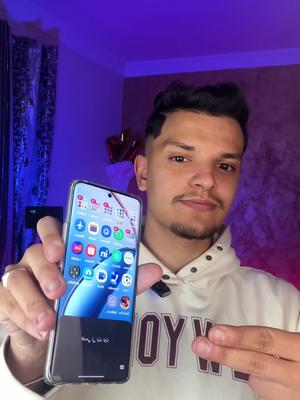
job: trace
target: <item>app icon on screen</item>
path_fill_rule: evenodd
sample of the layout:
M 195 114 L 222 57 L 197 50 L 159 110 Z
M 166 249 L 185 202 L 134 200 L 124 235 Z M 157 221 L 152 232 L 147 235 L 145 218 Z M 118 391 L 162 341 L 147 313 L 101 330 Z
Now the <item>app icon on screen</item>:
M 123 208 L 118 208 L 117 207 L 116 212 L 115 214 L 116 218 L 123 219 L 125 218 L 125 212 Z
M 124 260 L 125 264 L 130 265 L 134 262 L 133 261 L 134 258 L 132 253 L 128 251 L 127 250 L 124 254 Z
M 120 307 L 125 310 L 129 309 L 130 307 L 130 298 L 127 296 L 122 296 L 120 300 Z
M 86 255 L 90 257 L 94 257 L 96 254 L 96 247 L 92 244 L 88 244 L 86 247 Z
M 83 196 L 79 194 L 77 197 L 77 204 L 78 208 L 85 209 L 87 208 L 87 199 Z
M 118 272 L 114 271 L 112 273 L 111 271 L 110 278 L 110 283 L 115 286 L 120 282 L 120 274 Z
M 76 241 L 72 243 L 72 249 L 73 253 L 77 254 L 81 254 L 83 250 L 83 244 L 81 242 L 77 241 Z
M 84 220 L 82 219 L 76 219 L 75 222 L 75 229 L 80 232 L 84 231 L 86 226 L 86 224 Z
M 75 265 L 73 265 L 69 267 L 69 274 L 73 279 L 74 277 L 74 279 L 79 277 L 80 275 L 80 267 Z
M 117 240 L 122 240 L 124 236 L 123 230 L 117 227 L 114 227 L 114 238 Z
M 104 202 L 103 205 L 103 210 L 104 214 L 108 215 L 112 215 L 112 211 L 113 209 L 108 202 Z
M 92 235 L 97 235 L 99 231 L 99 225 L 95 222 L 90 222 L 88 226 L 88 232 Z
M 107 238 L 111 236 L 111 230 L 110 226 L 106 225 L 103 225 L 101 229 L 101 232 L 102 236 L 106 237 Z
M 91 204 L 91 211 L 96 212 L 100 212 L 100 205 L 99 201 L 98 203 L 96 199 L 92 199 L 90 200 Z
M 111 294 L 111 296 L 110 294 L 107 298 L 107 303 L 109 307 L 116 307 L 117 305 L 117 303 L 118 301 L 116 296 Z
M 112 261 L 115 263 L 119 263 L 122 259 L 122 254 L 120 250 L 116 249 L 115 249 L 113 250 L 112 251 Z
M 133 211 L 129 211 L 130 221 L 135 224 L 137 221 L 137 213 Z
M 99 269 L 96 274 L 96 278 L 98 282 L 102 283 L 106 282 L 107 278 L 107 272 L 103 269 Z
M 99 254 L 100 260 L 101 262 L 108 258 L 110 253 L 109 254 L 109 249 L 106 247 L 101 247 L 99 250 Z
M 133 231 L 129 230 L 131 229 L 127 229 L 125 230 L 126 238 L 126 239 L 131 241 L 135 239 L 135 235 L 134 235 Z
M 132 282 L 132 278 L 131 275 L 127 274 L 124 274 L 122 277 L 122 284 L 127 287 L 131 286 Z
M 93 268 L 89 267 L 85 267 L 83 270 L 83 276 L 86 280 L 90 280 L 92 279 L 94 275 L 94 271 Z

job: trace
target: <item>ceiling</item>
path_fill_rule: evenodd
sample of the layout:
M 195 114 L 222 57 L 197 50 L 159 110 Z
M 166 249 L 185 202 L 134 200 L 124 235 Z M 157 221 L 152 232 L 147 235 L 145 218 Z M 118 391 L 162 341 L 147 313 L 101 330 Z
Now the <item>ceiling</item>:
M 81 41 L 92 42 L 121 60 L 126 64 L 149 61 L 189 58 L 209 57 L 232 54 L 283 51 L 292 51 L 300 56 L 300 0 L 171 0 L 130 0 L 124 1 L 78 0 L 3 0 L 11 10 L 14 2 L 20 13 L 20 2 L 38 8 L 41 19 L 50 19 L 60 27 L 81 37 Z M 27 6 L 24 15 L 29 11 Z

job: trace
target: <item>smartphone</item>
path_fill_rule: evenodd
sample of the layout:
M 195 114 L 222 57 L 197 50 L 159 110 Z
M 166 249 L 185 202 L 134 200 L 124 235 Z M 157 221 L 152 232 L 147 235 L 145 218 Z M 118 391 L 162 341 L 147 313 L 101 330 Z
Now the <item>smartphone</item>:
M 44 378 L 47 383 L 54 385 L 69 383 L 86 383 L 125 382 L 129 379 L 131 344 L 134 316 L 141 214 L 141 201 L 136 197 L 105 187 L 84 181 L 78 180 L 71 183 L 66 221 L 64 225 L 65 256 L 61 263 L 64 278 L 67 283 L 66 293 L 55 303 L 57 318 L 55 327 L 50 334 Z

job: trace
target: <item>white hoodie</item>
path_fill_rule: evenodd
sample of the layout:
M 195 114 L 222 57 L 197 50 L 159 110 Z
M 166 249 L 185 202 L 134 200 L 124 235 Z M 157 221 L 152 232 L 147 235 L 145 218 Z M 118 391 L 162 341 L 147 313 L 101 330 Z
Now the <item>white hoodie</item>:
M 155 262 L 162 266 L 165 279 L 173 294 L 162 299 L 150 290 L 137 297 L 136 309 L 137 314 L 132 357 L 133 363 L 130 380 L 124 384 L 113 384 L 70 386 L 55 388 L 42 397 L 22 386 L 11 374 L 6 364 L 4 356 L 4 343 L 0 357 L 0 377 L 1 399 L 11 398 L 15 399 L 30 400 L 45 398 L 53 400 L 61 399 L 66 400 L 115 400 L 120 399 L 141 400 L 177 400 L 187 399 L 192 400 L 248 400 L 257 398 L 245 381 L 245 376 L 224 366 L 197 358 L 191 350 L 191 343 L 196 336 L 205 335 L 212 324 L 216 323 L 236 325 L 255 325 L 268 326 L 295 332 L 300 332 L 299 312 L 300 308 L 300 295 L 296 288 L 284 281 L 278 279 L 267 273 L 254 269 L 240 266 L 239 260 L 231 246 L 231 236 L 228 227 L 209 250 L 174 274 L 165 267 L 142 244 L 140 250 L 140 263 Z

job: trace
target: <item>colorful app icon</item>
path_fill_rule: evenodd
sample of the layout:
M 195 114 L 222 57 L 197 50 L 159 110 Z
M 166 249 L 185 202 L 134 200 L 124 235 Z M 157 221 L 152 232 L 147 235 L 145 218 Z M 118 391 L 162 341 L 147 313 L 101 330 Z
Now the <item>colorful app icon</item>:
M 130 298 L 127 296 L 122 296 L 120 300 L 120 307 L 125 310 L 126 310 L 130 308 Z
M 90 200 L 91 204 L 91 211 L 96 212 L 100 212 L 100 205 L 99 201 L 98 203 L 96 199 L 92 199 Z
M 106 225 L 103 225 L 101 229 L 101 232 L 102 236 L 106 237 L 107 238 L 111 236 L 111 230 L 110 226 Z
M 108 296 L 107 299 L 107 303 L 109 307 L 116 307 L 117 305 L 117 301 L 118 303 L 117 297 L 114 295 L 112 294 Z
M 97 235 L 99 232 L 99 225 L 95 222 L 90 222 L 88 226 L 88 232 L 92 235 Z
M 126 229 L 125 232 L 127 241 L 128 240 L 133 240 L 135 239 L 135 235 L 134 235 L 133 231 L 129 230 L 131 229 Z
M 103 205 L 103 210 L 104 214 L 108 215 L 112 215 L 112 211 L 113 209 L 108 202 L 104 202 Z
M 75 265 L 73 265 L 69 267 L 69 274 L 73 279 L 74 277 L 74 279 L 79 277 L 80 275 L 80 267 Z
M 75 229 L 80 232 L 84 231 L 86 226 L 86 224 L 84 220 L 82 219 L 76 219 L 75 222 Z
M 96 274 L 96 278 L 98 282 L 102 283 L 106 282 L 107 278 L 107 272 L 103 269 L 99 269 Z
M 116 249 L 115 249 L 113 250 L 112 251 L 112 261 L 115 263 L 119 263 L 122 259 L 122 252 L 120 250 Z
M 110 281 L 112 285 L 117 286 L 120 281 L 120 274 L 118 272 L 114 271 L 112 273 L 111 271 L 110 277 Z
M 83 270 L 83 276 L 86 280 L 90 280 L 92 279 L 94 275 L 94 271 L 93 268 L 89 267 L 85 267 Z
M 133 261 L 134 258 L 132 253 L 128 251 L 127 250 L 124 254 L 124 260 L 125 264 L 130 265 L 134 262 Z
M 131 275 L 127 274 L 124 274 L 122 277 L 122 284 L 127 287 L 131 286 L 132 282 L 132 278 Z
M 109 254 L 109 249 L 106 247 L 101 247 L 99 250 L 99 254 L 100 260 L 101 262 L 108 258 L 110 253 Z
M 87 203 L 88 203 L 86 198 L 83 198 L 85 197 L 79 194 L 77 197 L 77 204 L 78 208 L 85 209 L 87 208 Z
M 120 219 L 124 219 L 125 217 L 125 212 L 123 208 L 117 208 L 116 210 L 115 217 Z
M 92 244 L 88 244 L 86 247 L 86 255 L 90 257 L 94 257 L 96 254 L 96 246 L 95 246 Z
M 124 236 L 123 230 L 117 227 L 114 227 L 114 238 L 117 240 L 122 240 Z
M 77 241 L 76 241 L 72 243 L 72 249 L 73 253 L 77 254 L 81 254 L 83 250 L 83 244 L 81 242 Z

